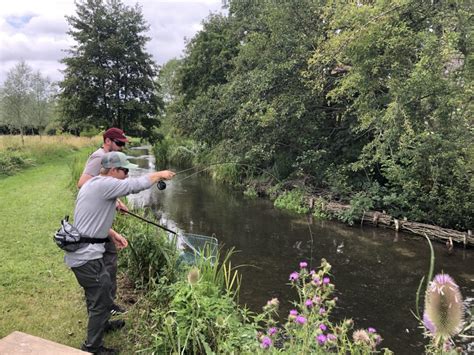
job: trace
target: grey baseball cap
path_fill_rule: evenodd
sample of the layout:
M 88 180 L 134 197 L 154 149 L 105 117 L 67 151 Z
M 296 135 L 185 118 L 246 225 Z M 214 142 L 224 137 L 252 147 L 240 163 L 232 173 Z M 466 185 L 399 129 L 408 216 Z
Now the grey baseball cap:
M 114 152 L 109 152 L 104 155 L 101 161 L 102 167 L 105 168 L 118 168 L 120 167 L 130 169 L 136 168 L 139 166 L 138 165 L 130 163 L 127 159 L 127 157 L 124 153 L 116 151 L 112 151 Z

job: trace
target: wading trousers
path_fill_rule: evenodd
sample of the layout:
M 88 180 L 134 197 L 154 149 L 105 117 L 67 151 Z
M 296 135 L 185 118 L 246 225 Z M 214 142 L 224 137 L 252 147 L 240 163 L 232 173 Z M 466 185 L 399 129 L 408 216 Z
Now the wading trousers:
M 111 281 L 110 276 L 104 264 L 103 259 L 90 260 L 85 264 L 79 267 L 75 267 L 71 268 L 75 275 L 78 282 L 83 288 L 85 292 L 86 302 L 88 310 L 88 317 L 87 338 L 85 344 L 90 350 L 99 349 L 103 344 L 103 338 L 105 326 L 110 318 L 110 309 L 113 302 L 111 294 Z

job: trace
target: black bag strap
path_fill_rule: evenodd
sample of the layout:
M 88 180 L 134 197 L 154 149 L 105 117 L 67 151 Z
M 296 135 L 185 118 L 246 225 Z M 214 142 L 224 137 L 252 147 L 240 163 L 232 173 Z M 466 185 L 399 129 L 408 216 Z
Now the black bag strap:
M 102 239 L 86 237 L 82 237 L 82 235 L 79 242 L 82 243 L 89 243 L 94 244 L 110 242 L 110 241 L 109 237 Z

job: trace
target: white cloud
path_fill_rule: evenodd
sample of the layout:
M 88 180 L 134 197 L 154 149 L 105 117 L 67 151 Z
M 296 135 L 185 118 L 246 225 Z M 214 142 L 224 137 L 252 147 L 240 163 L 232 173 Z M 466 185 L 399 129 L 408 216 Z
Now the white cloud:
M 74 0 L 13 0 L 3 1 L 0 7 L 0 84 L 5 80 L 7 72 L 20 60 L 24 60 L 36 70 L 40 70 L 44 75 L 48 75 L 53 80 L 59 80 L 63 77 L 59 70 L 64 68 L 58 61 L 65 56 L 64 50 L 68 50 L 74 41 L 66 34 L 68 27 L 66 16 L 70 16 L 75 14 Z M 147 50 L 151 53 L 157 63 L 162 64 L 172 58 L 182 55 L 185 44 L 185 38 L 192 38 L 196 32 L 202 28 L 202 21 L 212 12 L 222 11 L 222 0 L 196 0 L 178 1 L 142 0 L 137 3 L 141 6 L 145 19 L 150 26 L 148 35 L 151 39 L 147 46 Z M 134 6 L 137 1 L 133 0 L 122 0 L 127 6 Z

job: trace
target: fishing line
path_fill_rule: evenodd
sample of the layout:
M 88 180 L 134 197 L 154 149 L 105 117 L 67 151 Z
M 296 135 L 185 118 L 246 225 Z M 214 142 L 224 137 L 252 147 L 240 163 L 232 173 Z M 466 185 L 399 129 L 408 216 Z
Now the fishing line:
M 201 173 L 209 169 L 214 166 L 219 165 L 233 164 L 234 165 L 249 167 L 254 168 L 270 176 L 277 181 L 281 183 L 281 180 L 276 177 L 276 176 L 265 170 L 254 165 L 242 163 L 234 162 L 218 162 L 220 163 L 216 163 L 208 164 L 206 167 L 184 177 L 173 181 L 177 182 L 181 182 L 185 180 Z M 184 173 L 191 170 L 196 169 L 196 167 L 193 167 L 186 169 L 176 172 L 176 175 Z

